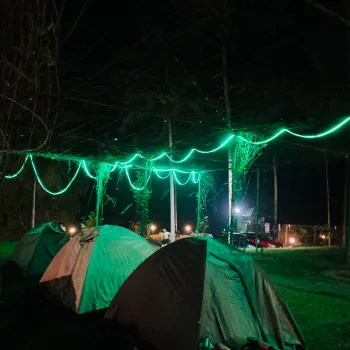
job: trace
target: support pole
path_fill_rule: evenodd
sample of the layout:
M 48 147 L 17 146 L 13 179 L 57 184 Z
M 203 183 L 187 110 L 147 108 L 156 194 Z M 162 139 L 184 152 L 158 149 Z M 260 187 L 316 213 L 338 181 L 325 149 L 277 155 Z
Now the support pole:
M 174 182 L 174 178 L 173 171 L 170 175 L 170 232 L 172 237 L 175 237 L 175 195 Z M 172 133 L 172 128 L 171 121 L 169 118 L 168 122 L 169 138 L 169 147 L 171 153 L 172 151 L 173 146 Z
M 342 245 L 345 249 L 347 238 L 346 240 L 347 232 L 347 217 L 348 197 L 348 192 L 349 172 L 348 157 L 346 156 L 344 164 L 344 190 L 343 209 L 343 214 L 342 237 Z
M 104 164 L 102 163 L 101 162 L 98 168 L 98 175 L 96 187 L 96 206 L 95 215 L 96 223 L 96 227 L 100 225 L 101 220 L 99 219 L 103 219 L 103 198 L 105 182 L 106 181 L 105 177 Z
M 32 209 L 31 224 L 31 228 L 33 228 L 35 227 L 36 217 L 36 184 L 37 186 L 36 176 L 34 175 L 33 187 L 32 196 Z
M 329 188 L 329 184 L 328 165 L 328 159 L 327 154 L 325 151 L 325 155 L 326 179 L 327 199 L 327 218 L 328 236 L 328 246 L 330 246 L 330 208 L 330 199 Z
M 197 200 L 197 220 L 196 229 L 196 233 L 199 234 L 200 225 L 201 219 L 201 178 L 199 173 L 198 178 L 198 183 Z
M 260 168 L 258 168 L 257 171 L 257 178 L 256 197 L 256 226 L 255 231 L 256 235 L 255 239 L 256 243 L 256 253 L 258 250 L 258 242 L 259 224 L 259 201 L 260 183 Z
M 278 211 L 278 190 L 277 175 L 276 156 L 274 152 L 273 159 L 273 168 L 274 186 L 274 224 L 278 233 L 278 241 L 280 238 L 280 233 L 278 229 L 278 215 L 277 217 Z

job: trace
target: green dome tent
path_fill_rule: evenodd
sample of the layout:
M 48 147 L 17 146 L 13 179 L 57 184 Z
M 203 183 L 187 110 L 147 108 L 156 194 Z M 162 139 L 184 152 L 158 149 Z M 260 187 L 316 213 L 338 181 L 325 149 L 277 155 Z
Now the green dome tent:
M 51 293 L 68 307 L 80 314 L 101 309 L 108 307 L 115 294 L 124 282 L 137 267 L 156 250 L 142 237 L 125 228 L 111 225 L 105 225 L 99 227 L 85 230 L 79 235 L 69 241 L 56 256 L 44 274 L 40 282 L 49 289 Z
M 69 238 L 66 234 L 60 227 L 60 226 L 52 222 L 50 222 L 38 226 L 32 229 L 21 238 L 12 254 L 10 260 L 20 267 L 26 275 L 35 276 L 39 276 L 41 277 L 55 256 L 59 251 L 69 240 Z
M 208 337 L 213 345 L 221 343 L 233 349 L 240 348 L 247 342 L 247 338 L 252 337 L 271 344 L 277 349 L 304 349 L 304 340 L 287 307 L 279 295 L 274 285 L 253 259 L 233 247 L 210 238 L 186 238 L 171 244 L 159 250 L 141 264 L 125 282 L 116 295 L 105 315 L 107 319 L 114 320 L 120 325 L 129 327 L 132 334 L 159 350 L 196 350 L 199 339 Z

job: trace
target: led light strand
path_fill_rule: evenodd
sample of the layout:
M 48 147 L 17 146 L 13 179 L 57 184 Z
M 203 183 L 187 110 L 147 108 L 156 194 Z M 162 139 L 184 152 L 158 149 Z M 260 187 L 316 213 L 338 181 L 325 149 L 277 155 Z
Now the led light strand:
M 154 173 L 156 174 L 158 178 L 163 179 L 163 180 L 168 178 L 171 174 L 172 172 L 171 170 L 167 171 L 169 170 L 165 170 L 153 168 Z M 161 176 L 159 173 L 159 172 L 163 172 L 161 171 L 166 171 L 169 173 L 165 176 Z
M 150 172 L 148 178 L 145 182 L 143 187 L 139 187 L 135 186 L 132 182 L 129 174 L 128 167 L 125 167 L 125 171 L 127 176 L 127 178 L 131 187 L 135 190 L 138 191 L 142 191 L 147 185 L 151 177 L 152 172 Z
M 82 166 L 84 171 L 86 175 L 92 179 L 96 180 L 99 177 L 97 176 L 93 176 L 90 172 L 87 165 L 85 160 L 82 161 Z
M 28 154 L 25 158 L 25 159 L 21 167 L 16 173 L 9 175 L 5 175 L 5 178 L 8 179 L 12 179 L 18 176 L 23 171 L 29 157 L 29 156 Z
M 183 185 L 182 186 L 187 184 L 192 178 L 193 180 L 193 174 L 191 173 L 188 178 L 185 182 L 181 182 L 178 178 L 175 171 L 173 171 L 174 178 L 179 185 Z
M 34 173 L 38 182 L 42 188 L 44 190 L 48 193 L 54 196 L 62 194 L 68 190 L 68 189 L 72 184 L 76 178 L 79 172 L 82 165 L 82 162 L 79 162 L 78 165 L 76 172 L 65 188 L 59 191 L 55 192 L 53 192 L 47 189 L 45 185 L 43 183 L 39 175 L 36 167 L 34 163 L 33 156 L 29 155 L 30 158 Z

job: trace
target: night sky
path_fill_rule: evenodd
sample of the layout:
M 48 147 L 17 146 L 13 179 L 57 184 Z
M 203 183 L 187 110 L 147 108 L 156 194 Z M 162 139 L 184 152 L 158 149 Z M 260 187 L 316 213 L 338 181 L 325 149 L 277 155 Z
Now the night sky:
M 148 151 L 161 151 L 167 148 L 167 136 L 164 118 L 173 119 L 175 152 L 178 157 L 191 147 L 212 148 L 230 131 L 220 116 L 224 113 L 221 54 L 222 23 L 227 27 L 228 74 L 234 130 L 244 128 L 257 132 L 263 129 L 268 136 L 284 125 L 304 134 L 318 132 L 326 129 L 349 114 L 349 78 L 350 64 L 347 51 L 347 27 L 338 21 L 301 0 L 237 1 L 139 1 L 125 2 L 101 0 L 67 1 L 61 20 L 60 37 L 65 38 L 60 47 L 59 69 L 61 82 L 59 119 L 53 142 L 56 151 L 85 156 L 117 152 L 124 157 L 140 149 Z M 269 145 L 248 174 L 250 181 L 242 207 L 247 208 L 255 206 L 256 190 L 256 170 L 259 166 L 261 171 L 260 193 L 261 215 L 273 216 L 273 188 L 272 155 L 276 153 L 278 167 L 279 223 L 325 224 L 327 220 L 326 201 L 325 158 L 323 150 L 328 150 L 331 211 L 331 223 L 341 225 L 344 175 L 344 153 L 350 153 L 349 135 L 350 127 L 326 140 L 310 141 L 286 137 Z M 118 175 L 113 175 L 108 186 L 108 194 L 116 199 L 116 205 L 107 204 L 104 211 L 105 223 L 127 226 L 128 222 L 135 219 L 135 204 L 121 216 L 122 211 L 134 201 L 125 177 L 117 185 Z M 153 179 L 150 206 L 150 219 L 163 227 L 169 228 L 169 203 L 168 180 Z M 216 188 L 219 194 L 212 207 L 207 207 L 211 232 L 221 230 L 227 223 L 227 171 L 221 169 L 216 176 Z M 195 226 L 196 209 L 195 185 L 177 186 L 179 229 L 187 222 Z M 92 181 L 88 182 L 81 200 L 81 217 L 94 209 L 95 195 L 90 196 Z M 225 151 L 219 153 L 214 161 L 206 160 L 202 165 L 213 170 L 227 167 Z M 155 102 L 161 91 L 175 91 L 173 101 L 165 106 Z M 321 2 L 342 14 L 345 7 L 345 1 L 336 3 L 325 1 Z M 222 22 L 220 12 L 225 4 L 227 14 Z M 199 166 L 201 161 L 198 157 L 192 165 Z

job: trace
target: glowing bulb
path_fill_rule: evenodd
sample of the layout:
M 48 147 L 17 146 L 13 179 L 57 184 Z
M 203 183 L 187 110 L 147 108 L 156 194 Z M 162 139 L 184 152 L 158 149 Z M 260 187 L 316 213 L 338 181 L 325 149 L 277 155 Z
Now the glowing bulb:
M 150 227 L 150 231 L 154 232 L 155 230 L 156 232 L 157 226 L 155 224 L 151 224 Z
M 237 207 L 235 207 L 234 210 L 235 213 L 237 214 L 241 213 L 241 209 Z
M 289 241 L 292 245 L 293 244 L 295 243 L 295 238 L 290 238 Z
M 184 230 L 185 228 L 185 231 L 189 233 L 190 232 L 192 231 L 192 226 L 190 225 L 185 225 Z

